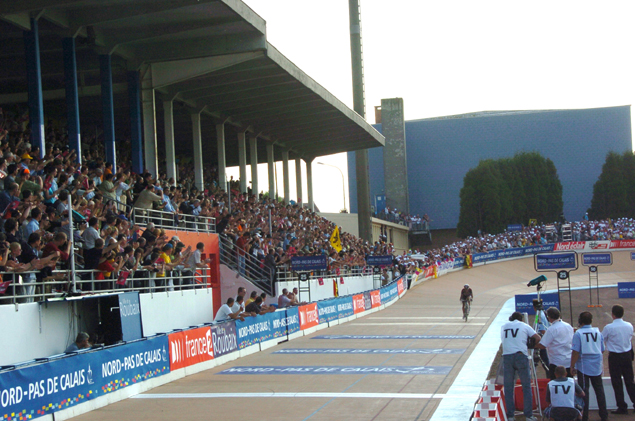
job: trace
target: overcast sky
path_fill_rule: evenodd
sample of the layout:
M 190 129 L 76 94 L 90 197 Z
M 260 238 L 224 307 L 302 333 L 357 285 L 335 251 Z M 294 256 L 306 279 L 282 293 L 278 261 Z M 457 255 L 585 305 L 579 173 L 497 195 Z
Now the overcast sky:
M 494 1 L 361 0 L 367 120 L 374 124 L 374 106 L 379 105 L 382 98 L 403 97 L 406 120 L 478 111 L 579 108 L 630 105 L 635 97 L 635 69 L 633 56 L 635 48 L 634 1 L 534 1 L 530 2 Z M 348 0 L 323 0 L 316 2 L 297 0 L 243 0 L 258 14 L 267 21 L 267 40 L 316 81 L 352 108 L 352 92 L 348 12 Z M 314 187 L 316 203 L 323 210 L 337 212 L 342 206 L 341 177 L 337 170 L 314 164 L 314 179 L 320 176 L 321 184 Z M 316 159 L 338 166 L 346 174 L 346 159 L 343 155 Z M 266 171 L 258 169 L 261 191 L 266 183 Z M 325 185 L 340 189 L 333 194 Z M 295 199 L 295 184 L 293 180 L 291 197 Z

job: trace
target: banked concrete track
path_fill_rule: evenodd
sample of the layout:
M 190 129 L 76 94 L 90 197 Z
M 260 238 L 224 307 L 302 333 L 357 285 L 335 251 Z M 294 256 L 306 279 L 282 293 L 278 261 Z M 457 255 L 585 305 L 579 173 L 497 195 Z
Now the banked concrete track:
M 190 419 L 236 421 L 248 419 L 281 420 L 414 420 L 459 419 L 451 412 L 454 405 L 444 405 L 435 413 L 443 399 L 460 400 L 461 396 L 448 395 L 448 391 L 461 389 L 456 384 L 450 389 L 459 374 L 480 340 L 507 300 L 517 294 L 536 291 L 526 287 L 526 282 L 536 276 L 531 257 L 490 264 L 456 272 L 419 284 L 389 308 L 351 322 L 326 329 L 153 389 L 148 392 L 77 417 L 78 421 L 116 420 L 121 421 Z M 634 263 L 627 252 L 614 252 L 614 265 L 601 268 L 600 284 L 613 284 L 625 280 L 632 280 Z M 458 295 L 464 283 L 471 284 L 475 294 L 470 322 L 463 323 Z M 572 286 L 588 286 L 588 271 L 583 267 L 572 275 Z M 436 336 L 473 336 L 473 339 L 420 339 L 413 335 Z M 398 339 L 374 338 L 356 338 L 348 336 L 406 336 Z M 549 274 L 548 290 L 556 287 L 555 274 Z M 273 372 L 286 374 L 265 374 Z

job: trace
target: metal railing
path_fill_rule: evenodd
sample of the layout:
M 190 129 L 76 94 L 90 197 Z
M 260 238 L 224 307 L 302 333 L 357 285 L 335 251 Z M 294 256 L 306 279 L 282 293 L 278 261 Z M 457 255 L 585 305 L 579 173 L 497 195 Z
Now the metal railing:
M 230 238 L 225 235 L 219 235 L 220 262 L 232 269 L 249 281 L 261 289 L 269 295 L 273 295 L 275 292 L 274 283 L 276 282 L 276 278 L 270 269 L 264 265 L 264 259 L 261 260 L 250 254 L 245 252 L 244 255 L 238 250 L 238 248 Z
M 175 213 L 158 210 L 138 208 L 134 208 L 133 217 L 133 223 L 140 225 L 146 225 L 151 222 L 158 228 L 188 231 L 212 233 L 216 232 L 216 221 L 214 217 L 209 217 Z
M 48 280 L 40 281 L 35 278 L 40 271 L 10 272 L 0 272 L 5 282 L 9 282 L 8 278 L 12 279 L 5 293 L 0 294 L 0 304 L 17 304 L 61 299 L 71 296 L 133 291 L 138 291 L 143 293 L 166 292 L 208 288 L 211 277 L 210 271 L 206 268 L 199 268 L 193 272 L 184 267 L 177 270 L 165 271 L 165 276 L 160 276 L 160 272 L 141 269 L 133 272 L 122 270 L 104 279 L 98 279 L 98 275 L 105 272 L 97 270 L 75 270 L 74 280 L 70 270 L 54 270 Z

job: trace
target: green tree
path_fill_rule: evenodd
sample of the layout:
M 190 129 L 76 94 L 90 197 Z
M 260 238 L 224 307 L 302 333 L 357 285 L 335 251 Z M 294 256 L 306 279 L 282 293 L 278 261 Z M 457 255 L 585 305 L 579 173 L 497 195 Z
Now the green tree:
M 601 173 L 593 188 L 593 195 L 589 212 L 589 217 L 593 219 L 600 219 L 626 217 L 633 217 L 635 214 L 635 157 L 632 151 L 628 151 L 620 155 L 614 152 L 609 152 L 606 157 Z
M 562 188 L 554 163 L 535 152 L 522 152 L 513 157 L 496 160 L 482 160 L 477 167 L 470 170 L 464 177 L 464 185 L 460 193 L 460 212 L 457 233 L 462 237 L 477 235 L 479 230 L 483 232 L 494 233 L 503 231 L 508 223 L 527 223 L 528 219 L 534 218 L 540 221 L 555 221 L 563 211 Z

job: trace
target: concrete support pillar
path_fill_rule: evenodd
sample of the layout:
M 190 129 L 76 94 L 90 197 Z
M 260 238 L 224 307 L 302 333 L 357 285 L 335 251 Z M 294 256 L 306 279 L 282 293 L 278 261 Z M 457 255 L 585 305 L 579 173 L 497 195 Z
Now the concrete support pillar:
M 217 141 L 218 166 L 219 186 L 223 191 L 228 191 L 226 176 L 226 165 L 225 142 L 225 130 L 224 123 L 220 123 L 216 125 Z
M 114 114 L 113 92 L 112 81 L 112 70 L 111 55 L 107 54 L 99 54 L 101 87 L 102 112 L 103 116 L 103 130 L 105 153 L 106 161 L 113 163 L 113 172 L 116 172 L 116 154 L 115 137 Z
M 301 162 L 301 158 L 297 157 L 295 160 L 296 185 L 297 201 L 297 202 L 301 207 L 303 202 L 302 180 L 301 169 L 302 171 Z
M 307 186 L 308 206 L 309 210 L 314 211 L 314 199 L 313 195 L 312 174 L 312 166 L 313 158 L 309 159 L 305 159 L 306 166 L 307 180 Z
M 25 49 L 29 114 L 29 123 L 31 131 L 31 142 L 33 150 L 39 147 L 39 159 L 43 158 L 45 154 L 45 141 L 42 88 L 40 60 L 39 35 L 38 20 L 31 18 L 31 30 L 23 33 Z
M 80 124 L 76 62 L 75 38 L 69 37 L 62 40 L 64 71 L 65 90 L 67 117 L 68 145 L 71 150 L 75 150 L 77 154 L 76 162 L 82 163 Z
M 268 143 L 266 146 L 267 155 L 268 171 L 269 198 L 275 199 L 276 195 L 275 175 L 274 148 L 273 144 Z
M 238 132 L 238 156 L 240 185 L 240 189 L 241 193 L 247 192 L 247 180 L 246 157 L 246 141 L 245 137 L 247 132 Z
M 193 155 L 195 175 L 195 186 L 200 191 L 204 191 L 203 174 L 203 167 L 202 144 L 201 125 L 200 121 L 201 119 L 200 113 L 194 113 L 190 115 L 192 119 L 193 147 Z
M 144 145 L 145 168 L 156 177 L 158 176 L 157 146 L 156 131 L 156 118 L 155 95 L 152 83 L 152 69 L 149 65 L 142 77 L 142 99 L 143 121 Z
M 133 172 L 139 174 L 143 172 L 144 166 L 142 130 L 141 97 L 141 84 L 139 72 L 135 70 L 127 72 L 128 88 L 128 97 L 131 126 L 131 140 L 132 168 Z
M 252 188 L 252 192 L 257 198 L 259 193 L 258 176 L 258 164 L 257 141 L 257 136 L 253 134 L 249 137 L 250 149 L 250 160 L 251 174 Z
M 289 167 L 289 150 L 282 150 L 283 168 L 283 175 L 284 197 L 284 203 L 288 205 L 290 198 L 290 190 Z
M 175 151 L 174 140 L 174 131 L 173 108 L 173 100 L 163 101 L 164 115 L 165 147 L 167 177 L 175 179 L 175 185 L 177 180 Z

